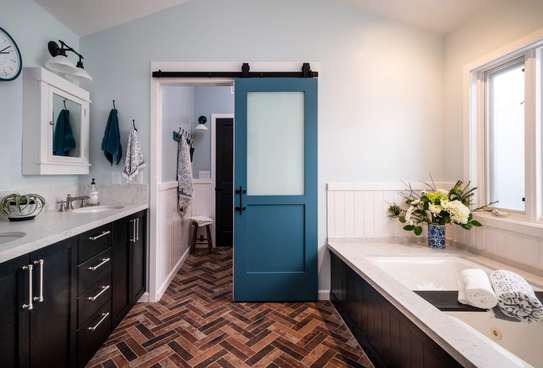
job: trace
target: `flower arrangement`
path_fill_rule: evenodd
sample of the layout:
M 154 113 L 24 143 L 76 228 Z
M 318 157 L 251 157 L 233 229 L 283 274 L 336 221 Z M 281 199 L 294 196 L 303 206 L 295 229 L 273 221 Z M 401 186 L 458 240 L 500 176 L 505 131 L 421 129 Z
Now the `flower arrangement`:
M 437 189 L 434 183 L 428 184 L 429 190 L 424 190 L 419 192 L 415 191 L 408 184 L 408 190 L 401 193 L 404 200 L 405 208 L 400 207 L 397 203 L 392 203 L 388 209 L 388 213 L 389 217 L 398 219 L 400 223 L 404 223 L 403 229 L 410 232 L 412 231 L 416 236 L 421 235 L 423 230 L 422 225 L 426 222 L 429 226 L 429 235 L 428 239 L 430 247 L 443 248 L 445 245 L 445 225 L 453 223 L 460 226 L 465 229 L 469 230 L 483 225 L 473 218 L 473 212 L 483 209 L 485 206 L 472 210 L 470 208 L 472 204 L 472 199 L 477 189 L 476 187 L 470 187 L 470 183 L 465 184 L 459 179 L 454 186 L 449 190 Z

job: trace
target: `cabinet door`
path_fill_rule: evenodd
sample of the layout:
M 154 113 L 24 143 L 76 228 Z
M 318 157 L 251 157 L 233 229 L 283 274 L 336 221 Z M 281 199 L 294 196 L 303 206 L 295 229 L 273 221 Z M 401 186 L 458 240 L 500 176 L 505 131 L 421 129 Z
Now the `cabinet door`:
M 32 368 L 43 367 L 52 367 L 59 368 L 71 366 L 70 362 L 71 354 L 71 344 L 73 340 L 72 332 L 75 328 L 71 303 L 73 294 L 72 283 L 74 271 L 74 264 L 72 240 L 68 240 L 41 249 L 31 254 L 31 262 L 34 267 L 34 309 L 31 313 L 30 322 L 30 356 Z
M 130 250 L 129 257 L 130 277 L 129 281 L 130 285 L 130 302 L 134 305 L 145 291 L 146 287 L 146 275 L 145 271 L 146 265 L 146 217 L 144 212 L 133 217 L 135 221 L 131 223 L 131 233 L 134 234 L 130 239 Z
M 113 226 L 113 234 L 112 255 L 113 259 L 112 282 L 112 321 L 115 326 L 122 320 L 130 308 L 129 293 L 129 248 L 131 245 L 129 242 L 132 236 L 134 218 L 124 218 L 115 222 Z
M 29 257 L 26 255 L 4 263 L 0 264 L 0 348 L 1 366 L 11 368 L 28 367 L 29 329 L 29 312 L 27 308 L 23 308 L 24 305 L 29 303 L 29 269 L 22 269 L 29 264 Z

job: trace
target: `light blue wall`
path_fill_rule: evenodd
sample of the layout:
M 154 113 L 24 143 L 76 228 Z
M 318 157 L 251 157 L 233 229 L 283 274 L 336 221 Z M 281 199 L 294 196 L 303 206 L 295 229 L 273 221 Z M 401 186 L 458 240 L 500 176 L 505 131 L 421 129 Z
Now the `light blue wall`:
M 33 188 L 46 185 L 60 185 L 78 183 L 78 177 L 57 177 L 22 176 L 22 114 L 23 110 L 22 99 L 22 74 L 17 80 L 9 82 L 0 82 L 0 146 L 2 150 L 0 157 L 0 191 Z M 79 48 L 79 37 L 64 26 L 32 0 L 0 0 L 0 26 L 9 32 L 17 43 L 22 54 L 24 66 L 43 66 L 48 58 L 47 41 L 61 39 L 75 48 Z
M 163 104 L 162 158 L 162 182 L 172 181 L 176 180 L 177 142 L 172 139 L 172 132 L 182 127 L 190 132 L 194 118 L 195 94 L 195 88 L 188 86 L 166 86 L 162 88 Z
M 204 115 L 208 120 L 206 124 L 208 131 L 201 137 L 196 138 L 195 143 L 195 149 L 193 163 L 193 176 L 198 179 L 198 174 L 200 170 L 211 171 L 211 138 L 212 134 L 211 119 L 212 114 L 234 114 L 234 95 L 230 86 L 199 86 L 195 88 L 195 103 L 194 110 L 195 118 L 195 123 L 200 115 Z
M 111 181 L 113 170 L 102 160 L 94 160 L 99 154 L 99 140 L 103 132 L 105 111 L 109 109 L 112 97 L 118 99 L 122 112 L 138 119 L 145 158 L 149 159 L 150 65 L 153 61 L 318 61 L 321 67 L 319 82 L 319 219 L 320 289 L 328 289 L 329 273 L 326 246 L 326 182 L 375 182 L 426 179 L 429 171 L 437 181 L 444 175 L 443 90 L 443 36 L 435 34 L 370 14 L 351 0 L 197 0 L 82 38 L 81 46 L 88 59 L 86 66 L 95 79 L 90 87 L 94 102 L 91 108 L 92 174 L 104 181 Z M 129 120 L 121 119 L 121 131 L 129 129 Z M 150 171 L 146 167 L 146 181 Z

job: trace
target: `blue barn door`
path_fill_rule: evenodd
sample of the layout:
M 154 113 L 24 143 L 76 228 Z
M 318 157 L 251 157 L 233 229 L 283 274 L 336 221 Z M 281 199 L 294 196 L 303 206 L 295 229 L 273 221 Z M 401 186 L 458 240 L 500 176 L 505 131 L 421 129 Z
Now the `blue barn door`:
M 237 79 L 235 85 L 235 188 L 234 203 L 235 208 L 234 227 L 234 301 L 299 301 L 316 300 L 318 292 L 317 259 L 317 79 L 287 78 L 252 78 L 248 79 Z

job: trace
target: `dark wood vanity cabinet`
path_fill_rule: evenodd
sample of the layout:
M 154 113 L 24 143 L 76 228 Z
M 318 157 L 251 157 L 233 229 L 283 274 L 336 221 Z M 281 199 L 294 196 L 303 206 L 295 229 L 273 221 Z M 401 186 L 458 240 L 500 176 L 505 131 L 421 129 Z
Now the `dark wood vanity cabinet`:
M 112 306 L 113 322 L 115 326 L 121 321 L 129 310 L 139 299 L 145 291 L 146 287 L 146 227 L 147 229 L 146 221 L 147 217 L 145 212 L 141 212 L 120 220 L 114 223 L 114 245 L 112 250 L 113 256 L 113 277 Z
M 73 241 L 70 239 L 44 248 L 13 260 L 0 264 L 0 340 L 0 354 L 3 367 L 72 367 L 72 343 L 74 334 L 73 325 L 74 310 L 72 306 L 74 266 Z
M 92 357 L 112 330 L 111 292 L 112 284 L 112 264 L 113 224 L 108 224 L 87 232 L 79 236 L 78 243 L 77 288 L 77 296 L 76 300 L 77 306 L 77 366 L 83 367 Z
M 146 289 L 146 217 L 145 213 L 140 212 L 140 213 L 132 217 L 131 220 L 133 228 L 132 234 L 135 234 L 129 241 L 129 301 L 132 305 L 136 303 L 144 293 Z
M 29 367 L 29 341 L 30 331 L 29 327 L 30 313 L 21 307 L 27 302 L 28 294 L 27 288 L 29 275 L 27 270 L 22 269 L 28 266 L 30 256 L 26 255 L 0 264 L 0 342 L 0 354 L 2 361 L 2 365 L 8 367 Z
M 100 347 L 114 328 L 146 290 L 146 211 L 138 213 L 28 254 L 0 264 L 0 366 L 8 368 L 83 367 Z

